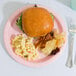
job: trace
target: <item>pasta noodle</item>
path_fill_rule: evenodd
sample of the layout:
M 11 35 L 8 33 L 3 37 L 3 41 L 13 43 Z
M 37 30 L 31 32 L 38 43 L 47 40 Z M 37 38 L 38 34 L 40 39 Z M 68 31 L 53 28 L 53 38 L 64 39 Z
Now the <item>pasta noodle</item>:
M 17 35 L 12 41 L 12 46 L 15 50 L 13 51 L 18 55 L 25 58 L 25 59 L 30 60 L 35 60 L 38 56 L 38 54 L 35 48 L 35 47 L 32 42 L 32 38 L 30 37 L 25 38 L 24 34 L 19 34 L 21 35 Z

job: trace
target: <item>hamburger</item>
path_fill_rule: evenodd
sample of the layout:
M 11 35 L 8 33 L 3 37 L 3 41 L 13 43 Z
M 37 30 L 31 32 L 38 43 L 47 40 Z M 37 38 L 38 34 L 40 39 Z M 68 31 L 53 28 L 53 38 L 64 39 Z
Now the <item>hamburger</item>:
M 54 18 L 53 16 L 47 9 L 40 7 L 39 8 L 36 4 L 34 7 L 31 7 L 23 11 L 19 19 L 17 19 L 17 24 L 22 31 L 28 35 L 26 36 L 29 36 L 35 38 L 34 42 L 35 46 L 35 47 L 40 46 L 40 48 L 44 48 L 47 41 L 51 40 L 53 38 L 53 34 L 52 30 L 54 26 L 54 20 L 53 22 Z
M 23 11 L 22 22 L 22 26 L 23 30 L 28 36 L 35 37 L 43 36 L 52 31 L 54 24 L 52 17 L 51 17 L 49 12 L 45 9 L 41 7 L 31 7 L 33 8 L 28 8 L 28 9 Z

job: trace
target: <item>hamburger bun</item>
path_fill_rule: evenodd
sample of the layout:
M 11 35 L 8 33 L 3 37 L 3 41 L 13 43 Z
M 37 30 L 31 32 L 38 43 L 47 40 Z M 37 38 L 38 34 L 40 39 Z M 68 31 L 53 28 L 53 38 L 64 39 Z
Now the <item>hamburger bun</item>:
M 32 7 L 30 8 L 29 8 L 23 11 L 22 20 L 22 28 L 23 30 L 28 36 L 35 37 L 43 36 L 52 31 L 54 24 L 54 23 L 50 14 L 45 8 L 39 7 Z

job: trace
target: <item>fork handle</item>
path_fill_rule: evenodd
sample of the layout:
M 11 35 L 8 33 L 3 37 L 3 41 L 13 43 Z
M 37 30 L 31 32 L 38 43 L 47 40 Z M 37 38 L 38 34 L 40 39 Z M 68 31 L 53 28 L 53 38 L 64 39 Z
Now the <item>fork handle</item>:
M 73 52 L 73 47 L 74 37 L 73 33 L 69 33 L 69 37 L 68 41 L 69 39 L 68 44 L 69 42 L 68 49 L 68 57 L 66 62 L 66 66 L 70 68 L 73 66 L 73 60 L 72 62 Z
M 76 66 L 76 53 L 75 51 L 74 63 Z

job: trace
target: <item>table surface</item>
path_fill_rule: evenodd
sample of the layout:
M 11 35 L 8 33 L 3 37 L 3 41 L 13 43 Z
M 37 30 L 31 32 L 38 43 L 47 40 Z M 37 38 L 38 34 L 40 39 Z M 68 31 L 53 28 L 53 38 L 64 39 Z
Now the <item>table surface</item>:
M 66 21 L 65 16 L 68 15 L 68 16 L 72 15 L 71 9 L 55 1 L 49 0 L 0 0 L 0 75 L 3 76 L 67 76 L 65 75 L 70 76 L 75 76 L 76 74 L 76 68 L 75 64 L 74 67 L 70 69 L 65 66 L 66 61 L 67 57 L 68 49 L 68 44 L 67 44 L 65 49 L 61 55 L 54 61 L 48 65 L 43 67 L 37 68 L 32 68 L 25 66 L 22 65 L 16 62 L 10 57 L 6 51 L 5 46 L 4 48 L 3 37 L 3 32 L 5 24 L 10 15 L 16 10 L 21 7 L 25 6 L 27 2 L 28 3 L 36 3 L 44 5 L 49 7 L 53 9 L 61 16 L 65 24 L 66 24 Z M 72 50 L 76 51 L 75 48 L 76 50 L 75 44 L 76 40 L 76 36 L 75 38 L 74 45 L 74 49 Z

